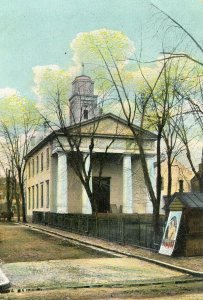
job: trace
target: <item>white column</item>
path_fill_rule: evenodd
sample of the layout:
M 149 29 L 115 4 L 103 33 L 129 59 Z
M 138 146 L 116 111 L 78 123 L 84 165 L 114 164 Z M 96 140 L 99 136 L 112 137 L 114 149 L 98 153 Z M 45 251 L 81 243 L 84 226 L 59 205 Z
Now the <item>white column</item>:
M 154 165 L 155 159 L 157 157 L 153 156 L 155 157 L 147 157 L 147 163 L 148 171 L 150 179 L 154 192 L 156 193 L 156 177 Z M 148 195 L 148 200 L 146 204 L 146 213 L 151 213 L 149 214 L 153 213 L 153 207 L 152 203 L 150 199 L 149 192 Z
M 67 158 L 65 153 L 61 151 L 59 151 L 57 152 L 58 156 L 58 163 L 57 182 L 57 205 L 56 209 L 57 213 L 68 213 L 68 173 L 67 162 Z
M 132 170 L 131 159 L 131 155 L 124 155 L 123 160 L 123 213 L 133 213 L 133 203 L 132 186 Z
M 90 201 L 85 189 L 83 185 L 82 186 L 82 213 L 85 214 L 92 214 L 92 210 Z M 84 155 L 84 160 L 86 156 L 85 167 L 86 172 L 88 172 L 90 165 L 90 157 L 86 155 L 88 154 L 86 153 L 82 154 Z M 92 177 L 91 175 L 89 183 L 90 185 L 91 191 L 92 189 Z

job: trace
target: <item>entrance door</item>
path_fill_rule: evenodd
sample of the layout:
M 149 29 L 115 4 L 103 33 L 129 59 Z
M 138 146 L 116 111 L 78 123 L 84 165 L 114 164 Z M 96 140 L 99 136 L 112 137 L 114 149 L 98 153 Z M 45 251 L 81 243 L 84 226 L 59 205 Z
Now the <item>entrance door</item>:
M 110 211 L 110 177 L 100 177 L 102 178 L 97 177 L 93 177 L 93 190 L 94 196 L 97 202 L 98 206 L 98 212 L 101 213 L 106 213 Z

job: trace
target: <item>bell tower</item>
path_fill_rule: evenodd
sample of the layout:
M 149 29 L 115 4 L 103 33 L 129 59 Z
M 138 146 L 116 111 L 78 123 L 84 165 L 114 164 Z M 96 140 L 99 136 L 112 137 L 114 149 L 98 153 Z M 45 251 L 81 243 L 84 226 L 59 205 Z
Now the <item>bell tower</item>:
M 97 97 L 94 93 L 94 83 L 89 76 L 83 75 L 76 77 L 74 81 L 72 83 L 72 95 L 69 100 L 70 110 L 70 125 L 73 125 L 92 118 L 98 115 L 97 101 Z

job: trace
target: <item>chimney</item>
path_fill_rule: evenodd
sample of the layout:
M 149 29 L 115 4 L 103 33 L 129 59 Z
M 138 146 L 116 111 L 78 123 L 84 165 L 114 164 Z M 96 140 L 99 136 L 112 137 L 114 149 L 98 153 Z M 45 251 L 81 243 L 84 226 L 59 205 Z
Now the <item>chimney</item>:
M 181 179 L 180 181 L 179 179 L 179 193 L 183 193 L 184 189 L 183 186 L 183 182 L 185 182 Z

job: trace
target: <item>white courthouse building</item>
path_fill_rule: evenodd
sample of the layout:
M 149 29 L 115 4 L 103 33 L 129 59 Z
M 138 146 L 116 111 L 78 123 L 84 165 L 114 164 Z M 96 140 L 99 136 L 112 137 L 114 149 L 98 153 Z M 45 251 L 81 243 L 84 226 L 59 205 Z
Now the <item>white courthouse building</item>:
M 152 205 L 145 185 L 139 152 L 131 131 L 128 127 L 126 121 L 111 113 L 107 114 L 100 114 L 97 105 L 97 97 L 94 93 L 94 84 L 90 77 L 82 75 L 77 77 L 73 82 L 72 96 L 69 100 L 70 110 L 70 125 L 67 129 L 75 135 L 79 127 L 80 129 L 81 144 L 80 149 L 86 156 L 89 150 L 90 139 L 94 130 L 94 142 L 91 177 L 91 187 L 98 204 L 98 213 L 152 213 Z M 66 139 L 59 130 L 57 134 L 53 132 L 47 135 L 32 148 L 25 158 L 26 160 L 26 194 L 27 216 L 32 217 L 33 211 L 64 213 L 73 213 L 92 214 L 90 202 L 86 192 L 79 178 L 71 167 L 67 155 L 69 147 Z M 147 159 L 150 175 L 153 182 L 155 181 L 154 174 L 154 162 L 156 135 L 146 130 L 143 130 L 145 154 Z M 101 174 L 99 174 L 99 162 L 102 155 L 105 155 L 105 159 Z M 64 145 L 65 153 L 59 145 L 58 140 Z M 88 169 L 89 159 L 86 159 L 86 166 Z M 98 176 L 102 180 L 98 186 Z M 135 126 L 135 130 L 141 130 L 139 127 Z

